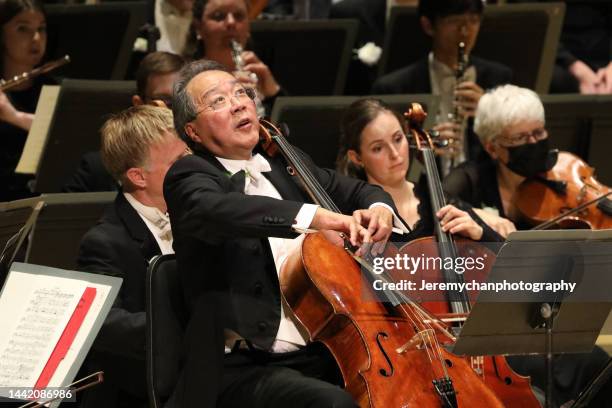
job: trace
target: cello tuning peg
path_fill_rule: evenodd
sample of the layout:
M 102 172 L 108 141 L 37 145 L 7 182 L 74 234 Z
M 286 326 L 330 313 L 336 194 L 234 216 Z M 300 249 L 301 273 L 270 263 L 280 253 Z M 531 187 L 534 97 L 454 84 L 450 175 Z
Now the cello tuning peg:
M 433 143 L 436 148 L 443 148 L 448 147 L 449 143 L 448 139 L 441 138 L 440 134 L 441 133 L 436 130 L 432 130 L 434 129 L 428 131 Z
M 278 124 L 279 129 L 284 137 L 288 139 L 290 134 L 290 131 L 288 125 L 284 122 L 282 122 Z

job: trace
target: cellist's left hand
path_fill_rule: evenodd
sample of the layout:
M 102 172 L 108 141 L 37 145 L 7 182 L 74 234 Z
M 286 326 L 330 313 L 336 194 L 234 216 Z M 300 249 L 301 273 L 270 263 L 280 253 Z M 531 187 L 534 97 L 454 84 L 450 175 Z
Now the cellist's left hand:
M 481 240 L 483 233 L 483 229 L 467 212 L 463 211 L 452 205 L 446 205 L 440 209 L 436 215 L 440 220 L 440 224 L 443 232 L 449 232 L 452 234 L 459 234 L 476 241 Z

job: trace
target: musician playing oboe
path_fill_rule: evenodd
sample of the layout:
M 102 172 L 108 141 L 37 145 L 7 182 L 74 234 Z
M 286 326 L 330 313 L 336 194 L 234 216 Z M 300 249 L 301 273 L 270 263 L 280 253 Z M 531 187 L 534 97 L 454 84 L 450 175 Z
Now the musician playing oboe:
M 0 186 L 0 201 L 7 201 L 25 197 L 31 195 L 25 184 L 31 178 L 23 175 L 17 175 L 14 171 L 24 146 L 27 134 L 31 124 L 42 85 L 53 82 L 49 77 L 41 76 L 20 84 L 5 93 L 0 91 Z M 40 63 L 45 53 L 47 40 L 46 27 L 46 19 L 40 0 L 0 0 L 0 41 L 1 45 L 0 62 L 1 76 L 5 81 L 25 72 L 29 72 Z
M 432 49 L 428 56 L 410 65 L 379 78 L 373 85 L 372 94 L 429 93 L 441 96 L 440 106 L 435 129 L 451 143 L 451 149 L 446 149 L 453 160 L 442 160 L 442 170 L 445 175 L 451 167 L 468 158 L 475 159 L 486 157 L 478 140 L 471 130 L 471 122 L 478 102 L 485 89 L 510 82 L 513 74 L 509 68 L 498 63 L 470 56 L 479 32 L 483 10 L 483 2 L 479 0 L 419 0 L 418 10 L 421 26 L 424 32 L 432 38 Z M 458 48 L 461 42 L 465 44 L 464 55 L 467 61 L 459 79 L 456 71 L 460 64 Z M 468 128 L 466 133 L 461 132 L 461 128 Z

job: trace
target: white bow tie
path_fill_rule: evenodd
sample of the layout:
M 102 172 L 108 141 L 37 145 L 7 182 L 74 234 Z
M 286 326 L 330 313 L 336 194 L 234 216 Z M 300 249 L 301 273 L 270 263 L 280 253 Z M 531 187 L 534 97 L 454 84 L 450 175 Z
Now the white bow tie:
M 164 214 L 160 211 L 156 209 L 153 211 L 145 212 L 144 216 L 151 222 L 160 230 L 159 237 L 164 240 L 172 241 L 172 234 L 170 221 L 168 215 Z

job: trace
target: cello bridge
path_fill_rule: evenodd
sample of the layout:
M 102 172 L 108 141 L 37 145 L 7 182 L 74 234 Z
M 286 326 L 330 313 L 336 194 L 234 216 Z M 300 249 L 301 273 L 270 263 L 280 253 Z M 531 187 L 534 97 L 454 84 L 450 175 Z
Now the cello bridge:
M 430 344 L 436 340 L 434 338 L 435 334 L 433 329 L 426 329 L 416 333 L 408 342 L 401 346 L 396 349 L 397 354 L 403 354 L 409 350 L 413 350 L 422 349 L 426 346 L 426 342 L 429 342 Z

